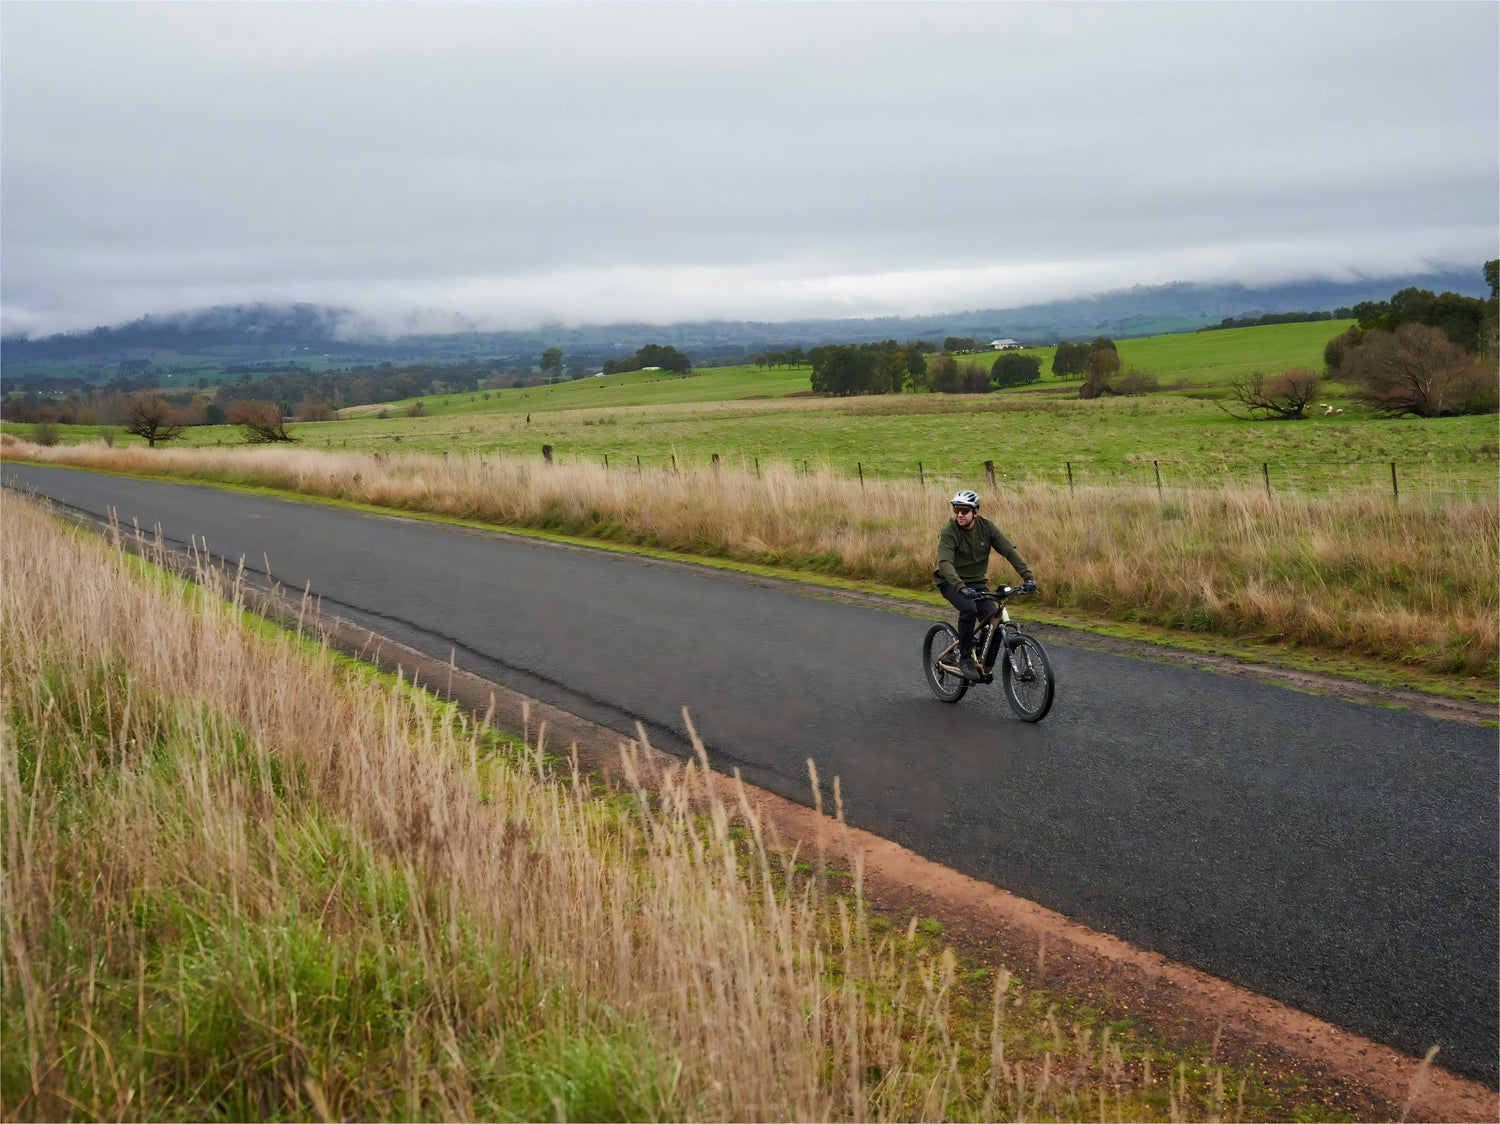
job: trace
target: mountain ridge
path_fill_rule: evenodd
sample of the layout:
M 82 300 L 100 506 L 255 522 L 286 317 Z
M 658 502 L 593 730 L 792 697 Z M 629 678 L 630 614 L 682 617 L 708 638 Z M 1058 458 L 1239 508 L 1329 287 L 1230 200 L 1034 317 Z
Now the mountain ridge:
M 538 326 L 532 329 L 379 335 L 354 310 L 302 303 L 226 305 L 199 310 L 146 315 L 124 324 L 38 337 L 14 336 L 0 340 L 0 364 L 40 361 L 117 361 L 153 353 L 206 354 L 229 360 L 311 352 L 354 361 L 377 358 L 455 361 L 502 353 L 533 356 L 554 345 L 572 354 L 627 354 L 646 343 L 672 344 L 698 359 L 784 346 L 866 342 L 890 338 L 942 340 L 945 336 L 1010 337 L 1031 345 L 1104 335 L 1119 338 L 1195 330 L 1223 320 L 1282 312 L 1327 311 L 1369 300 L 1382 300 L 1407 287 L 1488 296 L 1479 268 L 1342 281 L 1318 280 L 1262 286 L 1184 282 L 1130 288 L 1003 309 L 978 309 L 938 314 L 860 318 L 810 318 L 783 321 L 715 320 Z

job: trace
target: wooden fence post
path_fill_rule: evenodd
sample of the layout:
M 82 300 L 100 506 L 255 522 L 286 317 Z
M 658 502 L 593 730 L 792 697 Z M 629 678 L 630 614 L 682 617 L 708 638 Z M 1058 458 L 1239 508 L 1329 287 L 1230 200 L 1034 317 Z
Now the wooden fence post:
M 1399 503 L 1399 490 L 1397 480 L 1397 476 L 1396 461 L 1391 461 L 1391 476 L 1394 499 Z
M 1074 493 L 1074 484 L 1070 461 L 1067 462 L 1065 462 L 1068 484 L 1070 491 L 1070 496 Z
M 760 477 L 760 469 L 759 465 L 758 456 L 754 458 L 755 467 L 755 471 L 757 479 L 761 478 Z
M 606 452 L 604 455 L 604 467 L 607 473 L 609 470 L 609 460 L 608 455 Z
M 1268 467 L 1267 463 L 1263 461 L 1263 475 L 1266 493 L 1269 499 L 1271 496 L 1271 488 L 1269 480 Z
M 717 473 L 720 466 L 720 455 L 717 453 L 711 453 L 711 463 L 714 471 Z
M 864 481 L 862 469 L 862 462 L 857 462 L 857 469 L 862 490 L 864 487 Z
M 675 475 L 677 472 L 677 464 L 675 456 L 675 452 L 671 453 L 672 470 Z
M 922 462 L 918 461 L 919 477 L 919 485 L 925 488 L 925 477 Z
M 550 467 L 553 463 L 553 446 L 545 443 L 542 447 L 542 452 L 545 463 Z
M 996 489 L 996 480 L 993 460 L 986 460 L 983 465 L 985 476 L 989 490 L 993 493 Z
M 1155 472 L 1156 485 L 1158 492 L 1159 502 L 1162 498 L 1162 485 L 1159 467 L 1159 463 L 1154 459 L 1153 464 Z

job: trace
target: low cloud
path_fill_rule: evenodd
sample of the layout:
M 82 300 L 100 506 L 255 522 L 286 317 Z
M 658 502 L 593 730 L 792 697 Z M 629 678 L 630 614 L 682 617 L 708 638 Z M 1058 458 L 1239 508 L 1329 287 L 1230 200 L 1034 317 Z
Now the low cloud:
M 1171 280 L 1262 282 L 1473 267 L 1494 254 L 1500 231 L 1498 8 L 1480 4 L 1349 4 L 169 5 L 106 5 L 11 5 L 0 45 L 0 322 L 6 332 L 60 330 L 221 303 L 303 301 L 348 307 L 395 331 L 417 323 L 517 327 L 538 323 L 909 314 L 1009 305 Z

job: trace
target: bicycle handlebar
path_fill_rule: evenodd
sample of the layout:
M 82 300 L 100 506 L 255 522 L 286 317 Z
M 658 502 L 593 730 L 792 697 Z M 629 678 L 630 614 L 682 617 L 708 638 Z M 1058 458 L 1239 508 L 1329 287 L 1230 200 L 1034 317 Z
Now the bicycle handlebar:
M 1002 601 L 1011 596 L 1024 595 L 1028 592 L 1019 586 L 1007 586 L 1000 586 L 997 591 L 979 590 L 976 594 L 976 600 L 991 600 Z

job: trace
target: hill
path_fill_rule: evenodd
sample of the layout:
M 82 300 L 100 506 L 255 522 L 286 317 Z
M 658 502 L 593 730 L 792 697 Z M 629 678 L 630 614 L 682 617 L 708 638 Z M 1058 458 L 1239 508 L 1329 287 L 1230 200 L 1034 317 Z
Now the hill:
M 126 324 L 36 338 L 20 336 L 0 340 L 0 365 L 12 376 L 64 366 L 92 365 L 94 376 L 107 380 L 123 363 L 185 359 L 208 365 L 303 361 L 315 367 L 380 361 L 446 363 L 495 358 L 530 366 L 545 348 L 555 346 L 586 366 L 631 353 L 646 343 L 670 344 L 684 351 L 700 366 L 733 363 L 768 347 L 866 342 L 891 338 L 941 341 L 945 336 L 1011 337 L 1036 346 L 1103 334 L 1121 340 L 1191 330 L 1225 319 L 1298 311 L 1329 311 L 1365 300 L 1381 300 L 1405 286 L 1487 296 L 1479 270 L 1341 281 L 1313 281 L 1262 287 L 1181 283 L 1147 286 L 1006 309 L 983 309 L 924 316 L 782 321 L 706 321 L 669 324 L 547 325 L 524 331 L 474 331 L 435 335 L 382 336 L 353 311 L 305 304 L 224 306 L 198 311 L 146 316 Z

